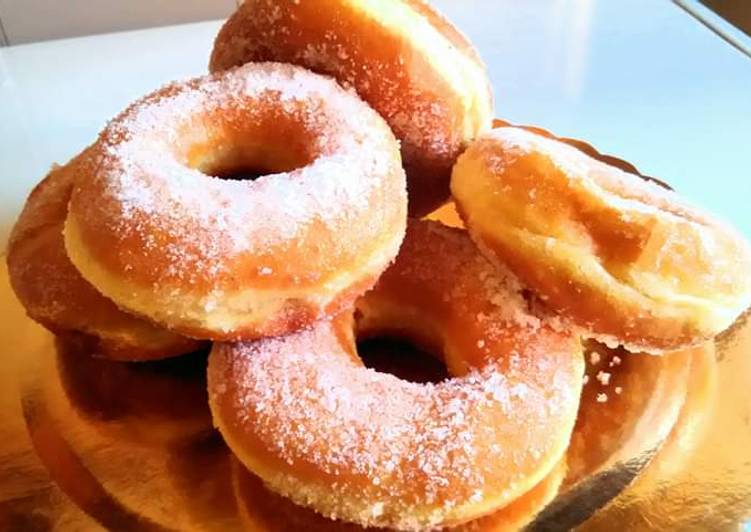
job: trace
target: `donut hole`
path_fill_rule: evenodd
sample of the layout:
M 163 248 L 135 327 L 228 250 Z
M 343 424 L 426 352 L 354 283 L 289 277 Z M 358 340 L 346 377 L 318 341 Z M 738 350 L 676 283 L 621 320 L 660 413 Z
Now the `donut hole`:
M 289 153 L 282 150 L 275 150 L 268 147 L 261 149 L 252 147 L 230 146 L 205 155 L 195 168 L 209 176 L 226 180 L 254 180 L 266 175 L 285 172 L 289 172 L 307 165 L 312 161 L 298 153 Z
M 372 336 L 357 340 L 357 346 L 358 354 L 365 366 L 379 372 L 391 374 L 403 380 L 416 383 L 438 383 L 450 378 L 442 356 L 423 346 L 403 337 L 389 336 Z
M 254 180 L 266 175 L 293 171 L 311 164 L 318 155 L 314 142 L 299 125 L 280 119 L 279 123 L 251 124 L 239 130 L 225 127 L 202 139 L 196 139 L 188 144 L 183 157 L 185 165 L 208 176 L 228 180 Z
M 241 165 L 236 168 L 221 168 L 215 169 L 206 175 L 224 180 L 239 181 L 253 181 L 265 175 L 276 173 L 272 170 L 267 168 L 252 167 Z

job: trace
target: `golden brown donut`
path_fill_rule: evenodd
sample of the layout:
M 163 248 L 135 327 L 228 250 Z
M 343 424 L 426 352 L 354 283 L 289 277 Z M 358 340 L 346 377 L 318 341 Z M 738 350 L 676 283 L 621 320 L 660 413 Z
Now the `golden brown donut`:
M 568 452 L 569 470 L 564 484 L 570 486 L 595 474 L 609 469 L 619 462 L 652 453 L 661 446 L 675 425 L 684 404 L 693 358 L 707 351 L 707 347 L 699 347 L 658 356 L 641 353 L 631 353 L 620 347 L 613 349 L 589 339 L 584 345 L 586 369 L 579 411 Z
M 147 360 L 168 357 L 194 351 L 201 343 L 176 334 L 122 311 L 110 300 L 103 296 L 81 276 L 66 255 L 62 233 L 71 191 L 82 160 L 87 156 L 85 151 L 66 165 L 54 167 L 46 178 L 36 186 L 30 195 L 12 231 L 7 248 L 7 259 L 10 281 L 16 295 L 30 317 L 55 333 L 75 331 L 91 336 L 97 342 L 90 352 L 95 355 L 118 360 Z
M 140 446 L 165 447 L 174 444 L 181 444 L 212 431 L 211 415 L 208 409 L 205 374 L 207 349 L 164 360 L 129 362 L 106 360 L 91 356 L 91 342 L 69 335 L 57 337 L 57 376 L 70 406 L 88 426 L 97 430 L 112 443 L 133 443 Z
M 20 389 L 23 417 L 36 454 L 28 458 L 48 469 L 41 478 L 46 486 L 51 479 L 55 483 L 53 495 L 71 500 L 79 509 L 71 508 L 67 502 L 62 509 L 82 510 L 108 530 L 207 530 L 222 526 L 227 530 L 237 530 L 229 464 L 229 451 L 212 428 L 205 381 L 206 352 L 158 361 L 127 363 L 94 358 L 87 354 L 87 344 L 63 335 L 58 337 L 54 348 L 33 357 L 31 370 Z M 101 529 L 85 517 L 79 530 Z M 72 521 L 54 520 L 64 529 L 70 529 Z
M 88 281 L 122 307 L 192 337 L 225 340 L 286 333 L 347 306 L 371 285 L 396 254 L 406 225 L 406 191 L 397 142 L 383 119 L 352 93 L 344 90 L 334 81 L 289 64 L 259 63 L 167 86 L 133 104 L 107 126 L 87 154 L 71 198 L 65 230 L 65 244 L 70 259 Z M 266 174 L 255 180 L 229 180 L 216 177 L 256 169 Z
M 689 376 L 686 397 L 676 423 L 655 456 L 627 490 L 579 528 L 583 531 L 601 531 L 612 527 L 612 523 L 619 523 L 622 529 L 635 531 L 707 529 L 716 524 L 716 519 L 706 515 L 708 509 L 716 510 L 717 506 L 709 503 L 725 499 L 733 490 L 722 489 L 724 482 L 734 483 L 731 479 L 738 470 L 718 467 L 710 485 L 696 481 L 703 478 L 705 468 L 718 466 L 716 461 L 733 454 L 724 449 L 718 450 L 716 443 L 707 444 L 713 439 L 710 431 L 719 426 L 726 426 L 730 429 L 741 425 L 717 425 L 716 419 L 720 414 L 718 387 L 720 383 L 715 348 L 710 344 L 691 351 Z M 743 518 L 734 514 L 735 504 L 729 503 L 730 512 L 717 512 L 730 526 Z M 720 439 L 735 437 L 732 433 L 720 435 Z
M 718 380 L 717 353 L 714 343 L 710 343 L 691 351 L 692 355 L 686 397 L 677 420 L 665 442 L 642 476 L 637 481 L 634 486 L 634 491 L 638 491 L 650 484 L 656 484 L 691 470 L 690 460 L 697 451 L 709 427 L 707 422 L 716 406 Z
M 360 337 L 379 335 L 407 338 L 442 355 L 452 378 L 437 384 L 416 384 L 365 368 L 356 356 L 351 327 L 346 320 L 326 321 L 289 336 L 248 343 L 215 344 L 209 359 L 208 380 L 210 403 L 215 423 L 235 455 L 273 490 L 324 515 L 367 526 L 384 526 L 406 529 L 457 525 L 504 507 L 539 483 L 565 455 L 578 406 L 583 366 L 578 336 L 553 329 L 545 317 L 533 314 L 515 277 L 499 273 L 477 250 L 465 232 L 428 221 L 412 221 L 396 263 L 379 279 L 376 288 L 358 301 L 355 316 Z
M 276 61 L 298 64 L 320 73 L 331 75 L 344 85 L 354 87 L 362 98 L 384 117 L 400 140 L 405 169 L 407 173 L 411 215 L 421 215 L 431 211 L 447 198 L 451 168 L 460 152 L 478 133 L 489 129 L 493 111 L 492 94 L 484 65 L 470 41 L 438 12 L 424 0 L 318 0 L 314 2 L 297 2 L 278 0 L 246 0 L 223 26 L 216 39 L 210 62 L 210 70 L 214 72 L 253 61 Z
M 585 376 L 579 410 L 567 454 L 568 468 L 563 485 L 567 492 L 580 482 L 598 473 L 610 470 L 616 464 L 652 452 L 667 438 L 683 408 L 688 378 L 694 373 L 694 364 L 686 361 L 712 352 L 711 346 L 707 345 L 657 357 L 644 353 L 630 353 L 621 347 L 611 348 L 592 339 L 584 342 Z M 455 227 L 464 227 L 453 202 L 449 202 L 427 217 Z M 605 157 L 586 145 L 581 145 L 594 157 Z M 611 157 L 612 164 L 624 165 L 629 164 Z M 596 504 L 590 496 L 588 504 Z M 610 498 L 603 498 L 602 503 L 606 503 Z
M 661 352 L 699 344 L 725 329 L 751 302 L 751 249 L 735 230 L 688 204 L 671 191 L 598 160 L 565 143 L 518 128 L 500 127 L 479 138 L 460 158 L 452 173 L 452 191 L 459 211 L 475 241 L 490 258 L 509 267 L 552 308 L 607 344 L 621 343 L 633 351 Z
M 259 478 L 248 471 L 237 459 L 232 459 L 232 476 L 235 495 L 239 514 L 245 530 L 252 532 L 278 532 L 303 530 L 307 532 L 358 532 L 382 530 L 329 519 L 309 509 L 296 505 L 290 500 L 267 489 Z M 555 497 L 566 470 L 564 462 L 557 465 L 540 483 L 505 507 L 491 514 L 454 527 L 444 528 L 447 532 L 509 532 L 521 530 L 548 503 Z

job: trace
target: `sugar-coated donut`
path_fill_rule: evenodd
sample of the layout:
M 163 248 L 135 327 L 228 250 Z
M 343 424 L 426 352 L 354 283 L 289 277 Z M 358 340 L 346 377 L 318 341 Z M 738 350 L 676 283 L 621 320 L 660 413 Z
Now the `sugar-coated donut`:
M 610 470 L 617 464 L 626 462 L 635 456 L 648 456 L 661 446 L 676 423 L 684 403 L 691 370 L 691 361 L 695 354 L 713 350 L 704 346 L 668 353 L 659 357 L 643 353 L 631 353 L 622 348 L 611 348 L 592 340 L 584 343 L 586 370 L 579 411 L 568 451 L 568 472 L 564 484 L 570 486 L 601 472 Z
M 733 477 L 739 468 L 722 461 L 727 456 L 735 464 L 744 459 L 725 449 L 718 454 L 718 445 L 727 436 L 716 428 L 722 424 L 717 420 L 727 414 L 720 402 L 730 399 L 717 391 L 720 384 L 715 348 L 709 345 L 686 353 L 689 357 L 690 373 L 684 402 L 679 415 L 670 433 L 650 462 L 636 479 L 620 496 L 594 515 L 577 530 L 592 532 L 612 529 L 612 523 L 619 523 L 619 529 L 641 531 L 691 529 L 712 529 L 715 522 L 706 516 L 708 507 L 702 504 L 686 504 L 686 501 L 704 501 L 708 493 L 718 493 L 728 476 Z M 709 468 L 714 474 L 707 479 L 697 472 Z M 737 520 L 732 516 L 727 516 L 728 522 Z M 740 349 L 739 354 L 746 354 Z
M 210 70 L 214 72 L 251 61 L 276 61 L 298 64 L 317 72 L 332 75 L 344 85 L 354 87 L 363 99 L 385 118 L 401 142 L 402 154 L 408 180 L 410 211 L 412 215 L 424 215 L 448 198 L 451 167 L 467 142 L 490 127 L 493 111 L 493 100 L 486 70 L 477 52 L 466 37 L 424 0 L 318 0 L 314 2 L 298 2 L 279 0 L 246 0 L 224 25 L 216 39 L 210 62 Z
M 550 306 L 592 335 L 610 344 L 618 342 L 635 351 L 661 352 L 699 344 L 728 327 L 751 302 L 751 248 L 736 231 L 680 199 L 675 193 L 596 159 L 567 144 L 518 128 L 500 127 L 482 136 L 459 158 L 452 175 L 452 194 L 472 236 L 490 258 L 509 267 Z
M 502 508 L 537 485 L 564 456 L 576 415 L 583 371 L 580 342 L 576 335 L 554 330 L 545 317 L 533 314 L 515 278 L 500 273 L 478 252 L 465 231 L 424 221 L 408 223 L 407 235 L 396 262 L 380 278 L 375 288 L 358 301 L 355 316 L 360 337 L 384 334 L 408 339 L 442 355 L 452 379 L 435 384 L 414 384 L 364 367 L 356 355 L 351 326 L 344 318 L 320 322 L 312 328 L 287 336 L 254 342 L 215 344 L 209 359 L 208 380 L 209 398 L 215 423 L 237 457 L 271 489 L 326 516 L 363 525 L 411 529 L 460 524 Z
M 356 96 L 332 80 L 291 65 L 261 63 L 166 86 L 129 107 L 106 127 L 87 155 L 84 172 L 76 179 L 65 229 L 65 243 L 69 257 L 86 279 L 120 306 L 192 337 L 228 340 L 286 333 L 346 306 L 371 285 L 396 254 L 406 226 L 406 189 L 396 140 L 383 119 Z M 216 177 L 256 169 L 268 173 L 254 180 L 229 180 Z
M 81 276 L 66 255 L 63 239 L 63 227 L 74 179 L 82 159 L 86 156 L 85 151 L 66 165 L 54 167 L 49 174 L 31 193 L 12 231 L 7 248 L 7 260 L 10 281 L 16 295 L 30 317 L 55 333 L 75 331 L 91 336 L 97 342 L 90 352 L 95 355 L 118 360 L 147 360 L 183 354 L 198 349 L 200 343 L 161 328 L 121 310 L 110 300 L 103 296 Z
M 567 492 L 580 482 L 609 469 L 615 464 L 654 451 L 665 439 L 683 406 L 687 380 L 693 371 L 693 364 L 688 364 L 687 359 L 712 352 L 710 344 L 657 357 L 644 353 L 630 353 L 621 347 L 611 348 L 593 340 L 584 342 L 585 375 L 578 415 L 567 453 L 568 467 L 563 485 Z M 452 201 L 432 213 L 428 217 L 455 227 L 464 227 Z M 612 164 L 627 165 L 624 161 L 600 154 L 587 145 L 581 145 L 579 149 L 585 149 L 595 157 L 608 157 Z M 609 501 L 613 494 L 603 493 L 602 505 Z M 632 480 L 622 475 L 618 477 L 627 483 Z M 589 502 L 593 505 L 601 504 L 590 497 Z M 591 486 L 585 486 L 582 491 L 589 493 Z
M 228 450 L 212 428 L 205 379 L 206 351 L 159 361 L 128 363 L 99 359 L 86 355 L 87 346 L 64 334 L 56 338 L 55 351 L 39 352 L 30 362 L 29 380 L 21 386 L 21 405 L 28 435 L 34 447 L 36 464 L 46 469 L 45 482 L 53 481 L 58 495 L 75 504 L 78 517 L 72 515 L 63 528 L 77 530 L 147 530 L 153 532 L 171 530 L 240 530 L 235 523 Z
M 691 462 L 698 454 L 698 446 L 704 443 L 711 425 L 710 421 L 715 413 L 718 396 L 718 376 L 717 353 L 714 343 L 710 342 L 701 348 L 694 349 L 688 354 L 692 355 L 686 395 L 680 414 L 668 437 L 644 473 L 635 483 L 634 488 L 640 488 L 647 484 L 658 485 L 667 478 L 673 481 L 675 476 L 684 475 L 693 469 Z
M 366 528 L 355 524 L 329 519 L 309 509 L 296 505 L 290 500 L 267 489 L 260 478 L 248 471 L 240 462 L 232 458 L 232 479 L 239 515 L 245 530 L 251 532 L 277 532 L 296 531 L 317 532 L 359 532 L 379 530 L 374 528 Z M 444 528 L 446 532 L 515 532 L 520 530 L 532 520 L 536 514 L 554 498 L 566 472 L 565 462 L 560 462 L 540 483 L 505 507 L 491 514 L 454 527 Z

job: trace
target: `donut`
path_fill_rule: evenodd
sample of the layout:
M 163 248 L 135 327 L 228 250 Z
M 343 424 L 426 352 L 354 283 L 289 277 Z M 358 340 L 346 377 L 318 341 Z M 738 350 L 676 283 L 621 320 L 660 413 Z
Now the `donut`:
M 88 426 L 96 430 L 107 440 L 116 444 L 135 444 L 140 446 L 165 447 L 174 444 L 183 444 L 212 431 L 211 415 L 207 403 L 205 371 L 208 350 L 197 351 L 183 356 L 160 360 L 132 362 L 114 361 L 90 356 L 90 342 L 75 336 L 63 334 L 56 339 L 57 375 L 67 403 Z
M 572 501 L 578 497 L 586 498 L 588 508 L 594 509 L 609 502 L 613 495 L 613 489 L 624 489 L 640 472 L 645 463 L 640 463 L 630 474 L 607 478 L 608 490 L 596 490 L 597 481 L 590 482 L 594 476 L 601 473 L 608 474 L 616 464 L 627 462 L 635 456 L 649 455 L 664 442 L 683 407 L 689 373 L 693 376 L 693 365 L 685 361 L 712 351 L 708 345 L 671 353 L 658 357 L 643 353 L 630 353 L 621 347 L 613 348 L 591 339 L 583 343 L 585 366 L 584 383 L 576 422 L 567 453 L 568 466 L 563 486 L 567 498 Z M 449 202 L 427 217 L 455 227 L 464 227 L 453 202 Z M 577 147 L 596 157 L 608 157 L 613 163 L 637 173 L 635 168 L 628 163 L 610 156 L 604 156 L 586 144 L 577 142 Z M 539 134 L 551 135 L 544 130 L 535 128 Z
M 260 478 L 249 472 L 240 462 L 232 458 L 232 479 L 238 511 L 244 530 L 252 532 L 279 532 L 295 530 L 304 530 L 308 532 L 359 532 L 378 530 L 373 528 L 364 528 L 358 525 L 329 519 L 309 509 L 300 506 L 266 488 Z M 504 508 L 484 517 L 470 521 L 464 524 L 444 529 L 450 532 L 507 532 L 518 531 L 528 524 L 539 511 L 554 498 L 565 473 L 565 462 L 557 465 L 543 481 Z
M 691 359 L 707 350 L 704 346 L 655 356 L 644 353 L 630 353 L 621 347 L 611 348 L 589 339 L 584 344 L 586 367 L 579 412 L 567 454 L 569 467 L 564 485 L 570 487 L 599 473 L 611 470 L 616 464 L 625 463 L 634 457 L 647 457 L 661 446 L 672 430 L 684 405 L 691 369 Z M 624 482 L 628 483 L 644 468 L 642 462 Z
M 667 479 L 673 479 L 692 470 L 690 463 L 707 436 L 717 399 L 718 383 L 717 353 L 713 343 L 709 343 L 701 348 L 692 350 L 691 355 L 690 371 L 685 399 L 678 418 L 665 442 L 647 468 L 633 486 L 633 491 L 641 491 L 649 485 L 654 486 Z
M 448 198 L 451 168 L 459 154 L 476 135 L 490 128 L 493 111 L 493 98 L 485 66 L 470 41 L 436 10 L 423 0 L 321 0 L 314 2 L 296 2 L 277 0 L 246 0 L 226 22 L 216 38 L 210 61 L 210 71 L 215 72 L 252 61 L 276 61 L 301 65 L 316 72 L 333 76 L 345 86 L 354 87 L 360 96 L 385 118 L 399 140 L 408 181 L 410 215 L 417 216 L 428 213 Z
M 113 302 L 102 295 L 80 275 L 66 254 L 63 238 L 63 226 L 67 213 L 67 207 L 75 177 L 86 154 L 85 150 L 66 165 L 54 167 L 45 179 L 38 184 L 30 195 L 10 235 L 7 250 L 7 260 L 10 282 L 18 299 L 25 308 L 29 317 L 55 333 L 76 331 L 92 338 L 95 344 L 88 352 L 98 356 L 119 360 L 148 360 L 178 355 L 198 349 L 201 344 L 122 311 Z
M 370 286 L 396 254 L 406 226 L 406 184 L 396 141 L 385 122 L 353 93 L 343 90 L 335 81 L 291 65 L 261 63 L 166 86 L 130 106 L 104 129 L 84 160 L 84 169 L 74 185 L 65 227 L 65 245 L 71 261 L 91 284 L 121 307 L 191 337 L 219 340 L 232 340 L 287 333 L 345 307 Z M 263 174 L 256 179 L 225 179 L 254 173 Z
M 482 136 L 463 153 L 453 170 L 451 188 L 459 211 L 474 240 L 492 261 L 506 265 L 549 306 L 581 328 L 586 334 L 609 344 L 624 344 L 629 350 L 656 353 L 699 345 L 728 327 L 751 302 L 751 248 L 734 229 L 716 220 L 659 185 L 597 159 L 572 146 L 520 128 L 500 127 Z
M 605 154 L 600 152 L 590 144 L 579 139 L 557 136 L 545 129 L 538 126 L 526 125 L 516 125 L 501 119 L 495 118 L 492 123 L 493 129 L 503 127 L 517 127 L 544 137 L 556 140 L 569 145 L 600 161 L 616 167 L 626 172 L 639 175 L 643 179 L 653 182 L 667 189 L 672 189 L 668 184 L 654 177 L 646 175 L 639 171 L 634 165 L 627 161 L 609 154 Z
M 737 467 L 717 467 L 717 444 L 727 436 L 716 430 L 718 413 L 718 370 L 714 347 L 710 344 L 690 352 L 690 373 L 685 400 L 676 423 L 655 456 L 627 490 L 578 529 L 589 532 L 607 529 L 617 522 L 624 530 L 711 529 L 716 523 L 705 504 L 686 504 L 686 500 L 703 501 L 715 500 L 709 494 L 717 494 L 730 471 L 738 472 Z M 705 477 L 707 470 L 713 471 L 712 480 Z M 718 456 L 737 456 L 732 453 L 723 452 Z M 734 516 L 728 516 L 728 522 L 735 521 Z M 739 514 L 737 521 L 743 519 Z
M 511 275 L 503 275 L 479 253 L 465 232 L 428 221 L 411 221 L 397 261 L 382 276 L 373 290 L 357 301 L 354 316 L 347 314 L 285 337 L 264 339 L 254 342 L 216 343 L 209 357 L 208 376 L 209 400 L 215 424 L 238 459 L 276 492 L 327 517 L 367 526 L 407 529 L 457 525 L 504 507 L 537 485 L 564 456 L 575 420 L 581 387 L 583 364 L 579 336 L 554 329 L 546 316 L 533 314 L 518 282 Z M 442 357 L 452 378 L 436 384 L 411 383 L 364 367 L 356 354 L 351 322 L 354 318 L 360 339 L 380 335 L 406 339 Z
M 67 515 L 62 528 L 77 530 L 202 530 L 215 529 L 238 530 L 231 483 L 229 452 L 220 437 L 212 428 L 205 381 L 206 352 L 166 360 L 129 363 L 87 357 L 85 344 L 61 334 L 41 356 L 30 357 L 27 375 L 19 389 L 23 416 L 35 453 L 28 449 L 30 463 L 23 471 L 31 471 L 51 489 L 51 495 L 62 504 L 59 509 Z M 95 519 L 101 526 L 95 526 L 91 519 Z

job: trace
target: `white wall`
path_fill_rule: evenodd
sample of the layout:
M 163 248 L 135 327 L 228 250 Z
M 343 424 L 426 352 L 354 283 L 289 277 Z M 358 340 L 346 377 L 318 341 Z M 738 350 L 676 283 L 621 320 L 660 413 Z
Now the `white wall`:
M 157 26 L 192 22 L 213 19 L 226 18 L 235 8 L 237 0 L 0 0 L 0 44 L 4 39 L 6 44 L 20 44 L 29 42 Z

